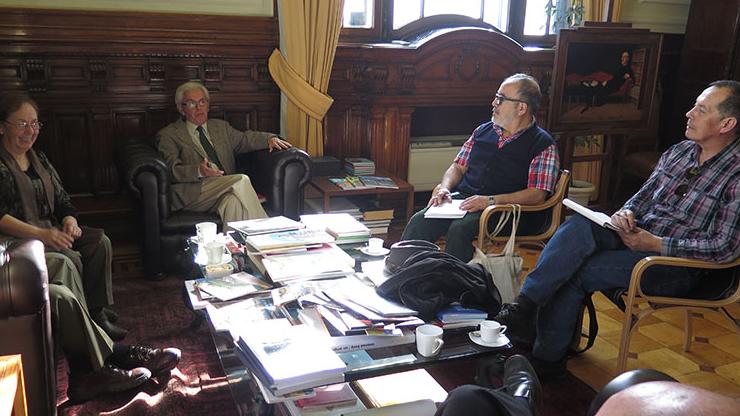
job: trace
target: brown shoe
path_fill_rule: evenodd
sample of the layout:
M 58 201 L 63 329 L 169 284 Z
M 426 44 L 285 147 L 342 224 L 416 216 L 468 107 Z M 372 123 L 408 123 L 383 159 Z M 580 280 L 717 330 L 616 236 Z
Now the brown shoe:
M 70 374 L 67 395 L 70 400 L 74 402 L 84 402 L 103 394 L 121 392 L 135 388 L 145 383 L 151 376 L 151 372 L 145 368 L 134 368 L 130 370 L 125 370 L 108 364 L 99 370 L 91 373 L 80 375 Z
M 112 354 L 108 360 L 113 364 L 121 368 L 128 369 L 139 367 L 143 367 L 149 369 L 153 375 L 158 375 L 169 371 L 175 368 L 179 362 L 181 357 L 181 351 L 176 348 L 171 348 L 157 349 L 144 346 L 130 346 L 127 353 Z

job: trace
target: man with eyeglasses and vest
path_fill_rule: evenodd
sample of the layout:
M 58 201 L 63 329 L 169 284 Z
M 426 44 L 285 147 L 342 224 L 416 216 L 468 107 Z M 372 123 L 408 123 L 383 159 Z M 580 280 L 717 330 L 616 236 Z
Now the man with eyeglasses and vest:
M 542 380 L 564 375 L 566 352 L 576 328 L 577 316 L 584 298 L 595 291 L 628 287 L 633 266 L 646 256 L 657 255 L 697 259 L 719 263 L 733 262 L 740 254 L 740 143 L 738 137 L 738 121 L 740 117 L 740 81 L 723 80 L 711 83 L 698 97 L 693 107 L 686 114 L 686 140 L 672 146 L 661 157 L 654 171 L 640 190 L 611 217 L 611 222 L 621 230 L 614 231 L 600 226 L 580 215 L 575 215 L 562 225 L 541 253 L 536 266 L 528 276 L 515 302 L 506 305 L 495 319 L 508 327 L 507 334 L 525 344 L 532 343 L 532 363 Z M 699 269 L 658 266 L 649 269 L 650 279 L 643 279 L 642 290 L 648 294 L 675 297 L 683 296 L 693 289 L 706 272 Z
M 186 209 L 197 212 L 216 212 L 224 224 L 231 221 L 267 217 L 249 178 L 245 175 L 236 173 L 235 155 L 268 148 L 272 151 L 290 148 L 291 144 L 272 133 L 249 131 L 242 132 L 234 128 L 226 121 L 208 118 L 210 99 L 208 90 L 199 82 L 190 81 L 178 86 L 175 95 L 175 103 L 182 118 L 161 129 L 156 136 L 157 146 L 170 171 L 171 179 L 172 206 L 174 210 Z
M 488 205 L 501 204 L 535 205 L 543 203 L 549 194 L 553 192 L 558 178 L 559 162 L 557 147 L 551 135 L 536 124 L 535 115 L 540 104 L 541 96 L 539 85 L 533 77 L 525 74 L 515 74 L 505 79 L 500 86 L 492 103 L 492 116 L 490 121 L 478 126 L 464 144 L 443 177 L 441 182 L 434 190 L 426 208 L 416 213 L 409 222 L 402 235 L 402 240 L 424 240 L 432 242 L 446 234 L 445 251 L 465 262 L 469 261 L 473 254 L 472 240 L 477 236 L 481 213 Z M 429 207 L 454 199 L 464 199 L 459 208 L 468 212 L 462 219 L 436 219 L 423 217 Z M 545 213 L 524 213 L 520 220 L 518 234 L 534 234 L 541 231 L 547 219 Z

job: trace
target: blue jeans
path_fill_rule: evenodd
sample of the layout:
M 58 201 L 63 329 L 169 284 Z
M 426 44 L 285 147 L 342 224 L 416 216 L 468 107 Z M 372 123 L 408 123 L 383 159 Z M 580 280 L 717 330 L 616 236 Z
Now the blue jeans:
M 520 292 L 539 305 L 537 320 L 537 335 L 533 350 L 534 357 L 548 361 L 557 361 L 564 358 L 573 335 L 581 305 L 585 297 L 596 291 L 628 287 L 633 266 L 643 258 L 657 253 L 632 251 L 623 244 L 617 233 L 599 226 L 582 216 L 574 215 L 560 227 L 541 253 L 536 266 L 528 276 Z M 669 296 L 682 296 L 695 287 L 702 274 L 687 268 L 656 266 L 648 269 L 649 277 L 643 281 L 642 289 L 645 293 Z

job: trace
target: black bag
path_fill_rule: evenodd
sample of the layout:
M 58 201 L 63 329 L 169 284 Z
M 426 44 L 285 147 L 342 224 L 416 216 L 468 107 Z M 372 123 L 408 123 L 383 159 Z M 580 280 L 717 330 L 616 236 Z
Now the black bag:
M 380 296 L 402 304 L 419 312 L 419 317 L 424 320 L 432 320 L 438 311 L 454 302 L 459 302 L 465 307 L 483 310 L 491 316 L 495 316 L 501 308 L 501 296 L 490 275 L 483 266 L 477 264 L 469 265 L 446 253 L 433 250 L 419 250 L 409 256 L 390 278 L 375 290 Z

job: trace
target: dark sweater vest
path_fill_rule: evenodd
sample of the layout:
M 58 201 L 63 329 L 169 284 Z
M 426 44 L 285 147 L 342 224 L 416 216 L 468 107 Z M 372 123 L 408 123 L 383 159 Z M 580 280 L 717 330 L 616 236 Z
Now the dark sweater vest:
M 532 160 L 540 153 L 555 142 L 549 133 L 534 124 L 519 137 L 499 149 L 498 144 L 500 138 L 493 128 L 492 122 L 487 122 L 478 127 L 474 132 L 474 143 L 468 161 L 467 168 L 462 180 L 455 189 L 464 196 L 477 195 L 494 195 L 514 192 L 528 188 L 529 167 Z

